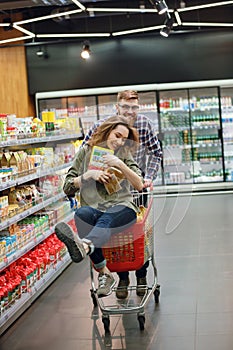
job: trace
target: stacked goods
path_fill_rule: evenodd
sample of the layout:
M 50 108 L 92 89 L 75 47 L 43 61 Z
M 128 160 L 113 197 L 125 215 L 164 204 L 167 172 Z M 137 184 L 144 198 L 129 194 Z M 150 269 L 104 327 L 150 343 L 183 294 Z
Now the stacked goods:
M 0 274 L 0 315 L 2 314 L 14 304 L 16 300 L 21 298 L 22 293 L 30 293 L 31 289 L 35 284 L 39 280 L 52 268 L 56 265 L 58 261 L 62 259 L 66 251 L 65 245 L 53 234 L 42 243 L 38 245 L 35 249 L 26 254 L 15 262 L 13 263 Z

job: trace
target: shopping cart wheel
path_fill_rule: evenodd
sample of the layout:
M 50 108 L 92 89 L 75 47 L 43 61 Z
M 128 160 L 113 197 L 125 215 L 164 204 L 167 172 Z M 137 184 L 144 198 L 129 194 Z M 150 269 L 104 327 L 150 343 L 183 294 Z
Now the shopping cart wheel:
M 157 285 L 155 290 L 154 293 L 154 299 L 156 304 L 160 303 L 159 302 L 160 290 L 160 285 Z
M 145 315 L 143 315 L 139 314 L 138 317 L 139 326 L 141 331 L 145 330 L 144 329 L 145 321 Z
M 91 292 L 91 296 L 93 303 L 94 307 L 97 307 L 98 305 L 95 292 L 94 292 L 92 288 L 90 291 Z
M 102 317 L 102 321 L 104 325 L 105 333 L 108 333 L 109 335 L 110 331 L 110 327 L 109 329 L 110 325 L 110 319 L 108 315 L 103 315 Z

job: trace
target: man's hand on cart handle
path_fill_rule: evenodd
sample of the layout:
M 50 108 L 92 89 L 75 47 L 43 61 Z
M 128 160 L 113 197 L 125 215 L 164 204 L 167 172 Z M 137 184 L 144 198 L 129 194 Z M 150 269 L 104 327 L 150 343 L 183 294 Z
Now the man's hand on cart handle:
M 153 190 L 153 181 L 150 179 L 145 179 L 144 181 L 143 188 L 150 188 L 150 190 Z

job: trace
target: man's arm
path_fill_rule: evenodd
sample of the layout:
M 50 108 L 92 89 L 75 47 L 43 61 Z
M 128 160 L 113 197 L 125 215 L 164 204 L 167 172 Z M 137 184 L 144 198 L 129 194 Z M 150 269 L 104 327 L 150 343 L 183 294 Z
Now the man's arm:
M 144 178 L 145 178 L 145 181 L 149 180 L 153 181 L 157 177 L 157 173 L 159 169 L 161 163 L 162 155 L 162 151 L 160 145 L 160 143 L 157 137 L 154 133 L 153 131 L 150 123 L 148 123 L 148 126 L 146 136 L 146 144 L 148 156 L 148 160 Z
M 92 134 L 96 131 L 97 127 L 104 122 L 107 118 L 103 119 L 102 119 L 93 124 L 93 125 L 86 134 L 83 141 L 81 146 L 84 146 L 87 142 L 90 138 L 91 139 Z

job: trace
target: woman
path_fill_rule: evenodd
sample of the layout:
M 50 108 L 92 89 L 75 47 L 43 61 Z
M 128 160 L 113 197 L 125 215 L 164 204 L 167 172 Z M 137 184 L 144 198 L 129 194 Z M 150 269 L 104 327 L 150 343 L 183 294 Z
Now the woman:
M 77 153 L 72 167 L 69 170 L 64 183 L 64 192 L 68 195 L 73 195 L 79 190 L 81 207 L 76 210 L 75 215 L 75 222 L 79 236 L 74 234 L 70 226 L 63 222 L 56 225 L 55 232 L 57 236 L 66 246 L 71 257 L 74 262 L 81 262 L 88 254 L 93 263 L 96 270 L 99 271 L 97 294 L 99 298 L 110 294 L 115 283 L 114 279 L 106 265 L 106 261 L 101 248 L 109 239 L 111 235 L 119 232 L 136 222 L 137 213 L 138 209 L 134 203 L 130 189 L 133 188 L 140 192 L 143 188 L 143 180 L 140 169 L 133 159 L 131 151 L 134 151 L 138 143 L 138 136 L 137 132 L 128 122 L 124 117 L 119 116 L 115 116 L 108 119 L 98 127 L 96 131 L 86 145 L 80 148 Z M 112 150 L 112 154 L 107 154 L 102 157 L 106 168 L 113 167 L 120 171 L 122 180 L 117 191 L 109 194 L 105 187 L 111 183 L 113 175 L 106 169 L 102 170 L 90 169 L 89 165 L 92 151 L 94 146 L 99 146 Z

